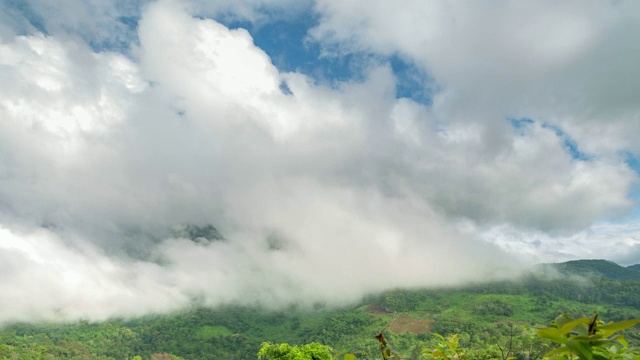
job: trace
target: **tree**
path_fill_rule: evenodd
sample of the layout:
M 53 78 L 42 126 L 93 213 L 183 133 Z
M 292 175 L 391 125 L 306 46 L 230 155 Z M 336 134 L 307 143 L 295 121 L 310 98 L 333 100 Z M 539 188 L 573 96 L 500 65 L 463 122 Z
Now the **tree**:
M 329 346 L 314 342 L 300 346 L 294 345 L 293 346 L 287 343 L 276 344 L 269 342 L 263 342 L 257 355 L 258 359 L 275 360 L 332 360 L 333 349 Z

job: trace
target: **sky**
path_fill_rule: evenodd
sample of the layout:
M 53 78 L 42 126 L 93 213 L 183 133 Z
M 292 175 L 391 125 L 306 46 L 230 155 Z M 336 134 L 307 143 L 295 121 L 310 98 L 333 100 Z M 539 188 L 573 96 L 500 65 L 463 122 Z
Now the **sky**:
M 636 1 L 500 1 L 225 0 L 10 0 L 0 3 L 0 304 L 0 322 L 94 320 L 176 311 L 191 306 L 234 304 L 268 307 L 350 304 L 371 293 L 399 287 L 445 286 L 513 277 L 536 263 L 600 257 L 626 265 L 640 263 L 640 47 L 640 3 Z

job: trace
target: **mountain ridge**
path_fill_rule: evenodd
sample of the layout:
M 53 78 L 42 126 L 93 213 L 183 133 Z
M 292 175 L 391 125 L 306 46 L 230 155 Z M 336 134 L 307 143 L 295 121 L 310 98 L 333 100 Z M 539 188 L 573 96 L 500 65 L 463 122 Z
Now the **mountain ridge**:
M 636 264 L 632 265 L 626 267 L 628 268 L 636 271 L 640 271 L 640 264 Z
M 560 263 L 543 264 L 551 267 L 564 274 L 584 276 L 590 278 L 625 281 L 640 281 L 640 264 L 633 265 L 626 267 L 620 265 L 612 261 L 603 259 L 582 259 L 578 260 L 573 260 Z

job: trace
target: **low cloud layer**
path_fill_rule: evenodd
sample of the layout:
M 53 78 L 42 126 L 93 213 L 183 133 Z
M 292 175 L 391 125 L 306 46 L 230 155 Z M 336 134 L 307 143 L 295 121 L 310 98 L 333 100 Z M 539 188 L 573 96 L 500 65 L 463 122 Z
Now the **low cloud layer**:
M 350 10 L 326 1 L 314 5 L 321 20 L 308 39 L 332 47 L 349 37 L 361 49 L 406 55 L 443 84 L 431 105 L 395 98 L 396 78 L 389 64 L 368 65 L 364 80 L 328 85 L 315 82 L 304 73 L 281 73 L 245 29 L 232 29 L 197 14 L 221 12 L 266 22 L 255 10 L 267 5 L 235 6 L 159 1 L 124 10 L 142 16 L 135 29 L 107 27 L 123 4 L 107 9 L 96 3 L 82 3 L 106 23 L 84 37 L 48 18 L 46 33 L 22 21 L 0 18 L 0 135 L 0 303 L 0 321 L 35 319 L 41 320 L 96 319 L 176 310 L 194 303 L 211 306 L 230 302 L 275 307 L 293 303 L 337 305 L 355 301 L 365 294 L 399 286 L 439 286 L 504 277 L 530 262 L 563 258 L 543 245 L 523 247 L 527 234 L 541 234 L 539 242 L 554 245 L 560 236 L 583 232 L 604 219 L 625 214 L 635 205 L 628 197 L 637 177 L 622 156 L 637 150 L 625 144 L 632 109 L 618 115 L 611 137 L 620 143 L 587 145 L 600 123 L 589 118 L 587 128 L 571 117 L 584 115 L 561 105 L 565 112 L 543 111 L 546 98 L 535 98 L 519 114 L 507 106 L 496 107 L 499 95 L 509 93 L 513 106 L 525 104 L 525 96 L 546 83 L 522 78 L 527 90 L 514 90 L 503 76 L 485 92 L 456 68 L 440 68 L 439 54 L 413 52 L 413 44 L 372 36 L 379 30 L 346 27 L 338 20 Z M 86 40 L 113 37 L 130 45 L 126 52 L 98 50 Z M 591 49 L 589 37 L 572 53 L 551 61 L 556 67 L 578 62 Z M 589 155 L 588 159 L 577 158 L 568 144 L 568 135 L 558 129 L 566 129 Z M 394 29 L 394 36 L 407 36 L 402 28 L 367 20 L 369 25 Z M 540 116 L 537 120 L 513 122 L 513 118 Z M 63 17 L 83 18 L 78 14 L 65 12 Z M 467 100 L 476 93 L 481 104 Z

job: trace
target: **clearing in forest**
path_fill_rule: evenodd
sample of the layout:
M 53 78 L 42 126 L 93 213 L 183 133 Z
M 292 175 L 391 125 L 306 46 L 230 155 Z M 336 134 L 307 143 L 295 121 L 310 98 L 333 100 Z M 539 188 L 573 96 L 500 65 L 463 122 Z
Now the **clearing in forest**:
M 373 304 L 369 304 L 365 310 L 365 311 L 372 314 L 383 315 L 387 315 L 391 313 L 389 312 L 382 307 L 378 305 Z
M 402 314 L 392 321 L 388 328 L 391 331 L 395 333 L 425 334 L 430 332 L 432 325 L 434 321 L 431 319 L 425 319 L 413 318 L 406 314 Z

